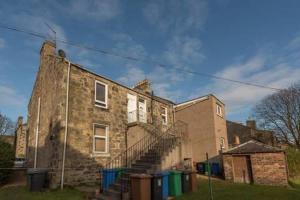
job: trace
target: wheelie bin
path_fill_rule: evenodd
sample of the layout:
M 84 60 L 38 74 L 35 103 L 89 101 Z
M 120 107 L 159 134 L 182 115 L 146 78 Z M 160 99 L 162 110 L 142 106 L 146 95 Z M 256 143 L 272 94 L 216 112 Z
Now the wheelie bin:
M 198 162 L 196 165 L 196 166 L 198 173 L 203 174 L 205 173 L 205 163 L 201 162 Z
M 191 192 L 196 192 L 198 188 L 197 177 L 197 173 L 196 171 L 192 171 L 190 175 L 190 182 Z
M 114 183 L 115 183 L 116 179 L 116 169 L 103 169 L 102 171 L 101 169 L 102 177 L 102 190 L 104 191 L 108 190 L 109 186 Z
M 181 179 L 182 183 L 182 191 L 183 193 L 187 193 L 191 191 L 190 178 L 191 171 L 182 171 Z
M 181 174 L 182 172 L 174 170 L 175 171 L 170 171 L 169 178 L 169 196 L 174 196 L 172 197 L 180 196 L 182 193 L 181 178 Z
M 41 191 L 47 187 L 48 175 L 48 170 L 46 169 L 32 168 L 27 170 L 27 185 L 30 191 L 36 192 Z
M 163 199 L 166 200 L 168 199 L 169 193 L 169 182 L 168 178 L 169 180 L 169 174 L 171 174 L 167 171 L 165 171 L 161 173 L 163 177 L 162 179 L 162 183 L 163 189 L 162 188 L 163 192 Z
M 151 186 L 151 200 L 163 200 L 163 175 L 160 173 L 152 173 L 154 174 L 150 174 L 152 175 Z
M 131 182 L 131 192 L 132 200 L 151 200 L 151 175 L 145 174 L 134 174 L 130 176 Z

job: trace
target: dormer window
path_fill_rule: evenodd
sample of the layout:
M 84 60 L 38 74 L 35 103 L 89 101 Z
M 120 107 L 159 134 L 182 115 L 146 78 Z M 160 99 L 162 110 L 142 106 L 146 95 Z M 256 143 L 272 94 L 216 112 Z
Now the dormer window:
M 99 81 L 95 81 L 95 105 L 98 107 L 107 108 L 107 99 L 108 93 L 107 84 L 105 84 Z

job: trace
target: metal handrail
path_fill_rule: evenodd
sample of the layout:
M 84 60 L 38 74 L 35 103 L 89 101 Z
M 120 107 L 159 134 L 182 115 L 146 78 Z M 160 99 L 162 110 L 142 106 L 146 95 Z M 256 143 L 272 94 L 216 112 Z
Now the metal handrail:
M 159 128 L 155 127 L 151 130 L 152 134 L 150 134 L 141 139 L 133 145 L 106 163 L 101 169 L 129 168 L 130 168 L 135 161 L 139 159 L 148 152 L 152 150 L 158 158 L 161 156 L 177 143 L 180 142 L 186 129 L 181 128 L 188 126 L 184 123 L 179 121 L 170 126 L 166 131 L 162 132 Z M 124 191 L 128 191 L 130 183 L 128 179 L 125 181 L 121 181 L 121 196 Z

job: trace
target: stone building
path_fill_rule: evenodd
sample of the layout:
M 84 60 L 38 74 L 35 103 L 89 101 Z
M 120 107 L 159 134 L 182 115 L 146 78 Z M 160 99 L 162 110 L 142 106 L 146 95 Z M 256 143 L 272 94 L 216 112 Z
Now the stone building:
M 232 148 L 227 151 L 223 152 L 223 159 L 224 171 L 225 179 L 231 181 L 239 183 L 251 183 L 267 185 L 277 185 L 284 186 L 288 185 L 288 171 L 285 152 L 283 150 L 252 140 Z
M 212 94 L 205 96 L 201 97 L 188 101 L 182 103 L 175 106 L 175 112 L 176 120 L 180 120 L 188 124 L 188 135 L 190 151 L 192 155 L 193 162 L 202 162 L 206 160 L 206 152 L 212 161 L 219 162 L 220 160 L 219 156 L 221 151 L 228 149 L 228 145 L 226 127 L 225 109 L 225 105 L 217 98 Z
M 158 169 L 165 169 L 180 165 L 185 159 L 198 154 L 191 151 L 209 151 L 205 149 L 192 149 L 190 143 L 186 136 L 188 126 L 180 116 L 176 119 L 178 108 L 184 108 L 183 104 L 178 105 L 168 100 L 154 95 L 151 88 L 151 84 L 146 80 L 141 81 L 132 89 L 107 78 L 94 73 L 77 64 L 71 62 L 57 54 L 55 46 L 52 42 L 45 41 L 40 52 L 40 64 L 36 79 L 28 106 L 28 137 L 27 160 L 29 167 L 50 169 L 50 183 L 53 188 L 62 185 L 73 185 L 98 181 L 97 175 L 100 167 L 106 166 L 112 162 L 119 163 L 124 161 L 123 153 L 126 149 L 126 165 L 128 158 L 140 161 L 137 156 L 143 151 L 143 155 L 157 150 L 156 147 L 161 148 L 162 142 L 168 144 L 168 149 L 163 149 L 162 155 Z M 225 116 L 224 105 L 210 94 L 208 104 L 210 108 L 204 111 L 209 117 L 211 128 L 206 130 L 218 135 L 212 141 L 212 156 L 219 150 L 220 142 L 220 137 L 224 137 L 223 146 L 227 146 L 225 122 L 218 122 L 218 118 L 214 116 L 217 108 L 219 115 Z M 149 167 L 135 162 L 131 166 L 136 166 L 135 170 L 142 171 Z M 199 117 L 205 119 L 205 113 Z M 214 127 L 213 123 L 221 124 Z M 131 157 L 127 156 L 129 149 L 130 153 Z M 162 138 L 167 134 L 168 138 Z M 199 134 L 193 132 L 189 134 Z M 154 164 L 149 161 L 149 165 Z M 217 104 L 223 108 L 218 107 Z
M 256 140 L 265 144 L 272 145 L 270 146 L 275 146 L 276 144 L 276 137 L 274 136 L 272 131 L 265 130 L 261 130 L 256 127 L 256 122 L 253 120 L 246 120 L 246 125 L 239 123 L 230 121 L 226 121 L 227 125 L 228 143 L 230 148 L 249 141 L 252 140 Z
M 16 125 L 15 132 L 15 157 L 18 158 L 26 158 L 26 154 L 27 136 L 27 124 L 24 124 L 23 122 L 23 118 L 21 117 L 19 117 Z

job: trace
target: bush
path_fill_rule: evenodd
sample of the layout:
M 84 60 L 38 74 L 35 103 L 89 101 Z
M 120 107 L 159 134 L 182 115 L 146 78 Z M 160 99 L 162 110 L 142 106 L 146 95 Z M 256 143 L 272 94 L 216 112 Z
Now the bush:
M 289 173 L 290 177 L 293 178 L 300 177 L 300 151 L 294 148 L 288 148 L 286 152 L 287 153 L 287 157 Z
M 5 142 L 0 139 L 0 183 L 2 183 L 6 181 L 8 177 L 12 170 L 7 168 L 12 168 L 14 164 L 14 155 L 15 155 L 13 146 L 10 144 Z

